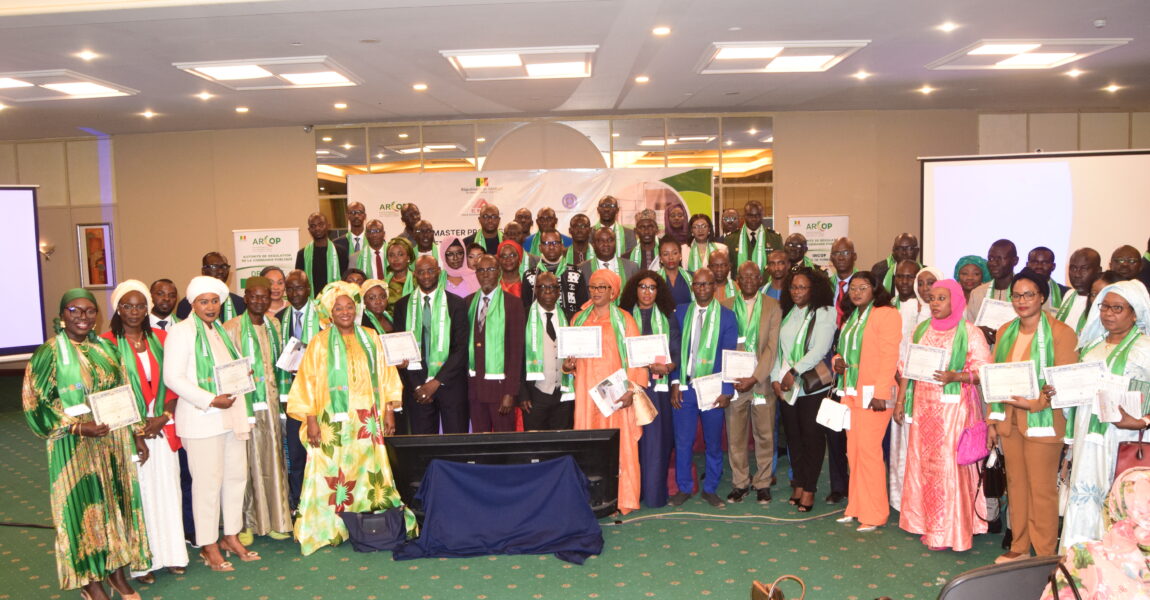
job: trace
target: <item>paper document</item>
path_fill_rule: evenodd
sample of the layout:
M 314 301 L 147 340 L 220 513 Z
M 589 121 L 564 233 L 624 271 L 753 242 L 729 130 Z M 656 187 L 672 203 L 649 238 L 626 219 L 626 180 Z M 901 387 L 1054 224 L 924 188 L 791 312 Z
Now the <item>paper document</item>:
M 602 356 L 602 329 L 596 325 L 588 327 L 557 327 L 557 357 L 562 358 L 598 358 Z
M 142 420 L 134 393 L 129 385 L 124 385 L 112 389 L 88 395 L 87 399 L 93 413 L 93 418 L 97 424 L 107 425 L 113 431 L 136 423 Z
M 1017 396 L 1027 399 L 1037 398 L 1039 391 L 1034 361 L 985 364 L 980 368 L 980 379 L 984 399 L 987 403 L 1007 401 Z

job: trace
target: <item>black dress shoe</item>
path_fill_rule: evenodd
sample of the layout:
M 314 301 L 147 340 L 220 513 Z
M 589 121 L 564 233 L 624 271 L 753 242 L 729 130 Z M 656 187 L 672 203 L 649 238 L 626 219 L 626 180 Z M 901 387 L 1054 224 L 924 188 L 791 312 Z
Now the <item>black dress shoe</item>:
M 763 488 L 765 489 L 757 489 L 757 503 L 765 505 L 770 503 L 772 499 L 771 494 L 769 489 Z
M 690 498 L 692 494 L 682 493 L 684 492 L 679 492 L 675 494 L 670 496 L 668 500 L 668 503 L 673 506 L 679 506 L 686 502 Z
M 707 492 L 703 492 L 700 497 L 709 504 L 714 507 L 720 508 L 725 507 L 725 504 L 716 494 Z
M 826 504 L 836 504 L 841 502 L 846 499 L 846 495 L 838 492 L 831 492 L 826 498 Z
M 747 487 L 740 488 L 735 486 L 727 497 L 728 501 L 735 503 L 741 502 L 745 496 L 749 494 L 751 488 Z

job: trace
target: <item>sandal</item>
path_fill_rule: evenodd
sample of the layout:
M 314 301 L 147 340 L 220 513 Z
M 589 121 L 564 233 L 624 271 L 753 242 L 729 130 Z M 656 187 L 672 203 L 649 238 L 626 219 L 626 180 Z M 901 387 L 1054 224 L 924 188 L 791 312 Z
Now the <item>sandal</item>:
M 229 557 L 234 554 L 243 562 L 252 562 L 261 560 L 259 553 L 245 549 L 243 552 L 237 551 L 227 545 L 221 544 L 225 556 Z
M 812 511 L 813 507 L 813 503 L 811 504 L 797 504 L 797 511 L 801 513 L 807 513 Z
M 155 577 L 153 573 L 149 572 L 135 578 L 135 580 L 143 584 L 150 585 L 155 584 Z
M 167 569 L 170 574 L 177 575 L 182 575 L 186 574 L 186 567 L 168 567 Z
M 206 550 L 201 550 L 199 556 L 203 561 L 205 566 L 208 566 L 211 570 L 219 572 L 229 572 L 235 570 L 231 562 L 225 561 L 215 564 L 211 563 L 209 558 L 206 554 Z

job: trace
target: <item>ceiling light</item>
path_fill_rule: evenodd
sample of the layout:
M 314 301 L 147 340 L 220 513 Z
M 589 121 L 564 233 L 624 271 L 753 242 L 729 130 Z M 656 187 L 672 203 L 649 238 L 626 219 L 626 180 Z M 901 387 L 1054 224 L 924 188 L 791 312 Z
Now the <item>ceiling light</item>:
M 346 150 L 349 150 L 353 147 L 350 143 L 346 143 L 341 146 Z
M 273 77 L 273 74 L 260 66 L 252 64 L 244 65 L 210 66 L 197 67 L 192 70 L 213 80 L 222 81 L 256 79 Z
M 814 55 L 810 56 L 779 56 L 770 61 L 765 70 L 768 72 L 812 72 L 823 71 L 826 64 L 835 58 L 833 55 Z
M 239 106 L 234 109 L 238 113 L 248 113 L 250 109 L 247 107 L 243 106 Z
M 31 87 L 35 84 L 12 78 L 4 77 L 0 79 L 0 89 L 7 88 L 14 88 Z
M 936 29 L 945 33 L 949 33 L 957 29 L 960 26 L 955 23 L 948 21 L 937 26 Z
M 652 29 L 652 34 L 658 36 L 668 36 L 671 32 L 671 28 L 666 26 L 659 26 Z
M 620 133 L 616 132 L 615 132 L 611 134 L 613 138 L 617 138 L 620 137 Z
M 729 139 L 724 143 L 728 146 L 730 146 L 734 144 L 734 141 L 730 139 Z
M 378 159 L 383 159 L 385 155 L 382 153 L 378 153 L 374 156 Z
M 1111 84 L 1104 88 L 1103 89 L 1108 92 L 1113 93 L 1120 91 L 1121 87 L 1115 84 Z
M 336 103 L 333 105 L 335 109 L 341 109 L 339 110 L 345 109 L 349 106 L 345 103 L 339 102 L 341 103 Z
M 62 93 L 74 98 L 92 98 L 129 95 L 110 87 L 91 82 L 66 82 L 64 83 L 52 83 L 42 84 L 41 87 Z
M 1085 72 L 1077 68 L 1073 68 L 1065 72 L 1065 75 L 1069 76 L 1073 78 L 1077 78 Z
M 461 55 L 457 57 L 460 66 L 466 69 L 479 68 L 517 67 L 522 66 L 523 62 L 518 53 L 493 53 L 491 54 L 481 54 Z
M 760 142 L 768 144 L 770 144 L 774 142 L 774 140 L 773 136 L 769 136 L 760 140 Z
M 416 91 L 425 91 L 428 89 L 428 85 L 424 83 L 416 83 L 412 85 L 412 89 Z
M 400 133 L 396 136 L 400 139 L 407 139 L 409 136 L 409 134 L 405 133 Z
M 747 133 L 752 136 L 757 134 L 758 132 L 759 131 L 755 128 L 750 128 L 752 129 L 747 130 Z
M 150 110 L 146 110 L 140 114 L 142 115 L 142 116 L 149 119 L 153 118 L 157 114 Z
M 782 52 L 783 48 L 779 46 L 726 46 L 721 48 L 715 56 L 717 60 L 759 59 L 773 58 Z
M 8 106 L 1 103 L 0 104 L 0 111 L 4 110 L 4 109 L 8 108 Z
M 648 76 L 644 75 L 640 75 L 640 76 L 635 77 L 635 82 L 641 84 L 649 83 L 650 79 Z
M 567 62 L 552 62 L 530 63 L 525 65 L 528 77 L 533 78 L 559 78 L 582 77 L 590 77 L 589 63 L 582 61 L 569 61 Z
M 1017 43 L 1013 44 L 1005 43 L 985 43 L 967 52 L 968 55 L 1012 55 L 1027 52 L 1038 48 L 1042 45 L 1038 43 Z
M 649 137 L 641 138 L 638 143 L 639 146 L 663 146 L 664 143 L 669 145 L 677 142 L 677 138 L 665 138 L 661 137 Z
M 342 74 L 335 71 L 319 71 L 321 72 L 297 73 L 284 73 L 279 76 L 297 86 L 306 87 L 328 87 L 350 85 L 354 84 Z
M 209 93 L 205 91 L 206 92 L 200 92 L 202 93 L 196 95 L 198 98 L 205 101 L 210 99 L 214 97 L 213 94 Z
M 332 152 L 329 150 L 323 149 L 319 149 L 314 152 L 318 155 L 328 155 Z
M 872 74 L 863 70 L 860 70 L 851 76 L 861 81 L 866 79 L 872 76 Z
M 1056 63 L 1065 61 L 1077 55 L 1071 51 L 1070 53 L 1025 53 L 1016 55 L 997 62 L 995 66 L 1004 67 L 1034 67 L 1039 68 L 1048 67 Z
M 483 137 L 479 137 L 475 139 L 477 143 L 482 143 L 486 142 L 486 138 Z
M 687 136 L 678 136 L 675 138 L 678 142 L 701 143 L 707 143 L 713 141 L 716 136 L 712 135 L 689 135 Z
M 917 89 L 918 92 L 925 95 L 928 95 L 937 90 L 929 85 L 924 85 Z
M 90 50 L 86 49 L 73 55 L 85 61 L 90 61 L 95 59 L 99 57 L 100 55 Z
M 333 138 L 329 136 L 325 136 L 321 138 L 323 142 L 331 142 Z

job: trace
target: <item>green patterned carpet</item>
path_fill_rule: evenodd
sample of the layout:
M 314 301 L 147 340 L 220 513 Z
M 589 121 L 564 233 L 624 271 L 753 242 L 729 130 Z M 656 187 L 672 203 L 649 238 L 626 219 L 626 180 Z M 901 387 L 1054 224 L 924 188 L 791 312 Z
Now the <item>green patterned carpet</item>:
M 493 600 L 590 598 L 627 599 L 747 598 L 751 580 L 772 580 L 780 574 L 796 574 L 807 582 L 809 599 L 871 599 L 881 597 L 933 600 L 946 581 L 969 569 L 991 563 L 1000 552 L 1001 535 L 979 536 L 970 552 L 930 552 L 914 537 L 891 525 L 869 534 L 857 534 L 852 526 L 835 523 L 836 512 L 828 505 L 818 504 L 813 515 L 802 515 L 778 498 L 766 509 L 748 501 L 716 510 L 696 497 L 680 508 L 634 512 L 621 526 L 604 520 L 605 553 L 578 567 L 549 556 L 509 556 L 393 562 L 388 554 L 357 554 L 346 544 L 303 558 L 294 543 L 258 538 L 252 548 L 264 556 L 261 562 L 238 563 L 234 573 L 215 573 L 194 562 L 185 576 L 158 574 L 156 585 L 136 585 L 144 598 L 175 600 L 306 600 L 345 599 L 388 600 L 489 599 Z M 30 434 L 18 409 L 19 380 L 10 376 L 0 378 L 0 521 L 49 524 L 43 443 Z M 0 599 L 79 598 L 79 593 L 59 591 L 53 554 L 54 533 L 43 529 L 0 527 Z M 797 597 L 797 584 L 783 584 L 789 598 Z M 776 496 L 790 495 L 783 485 L 774 487 Z M 729 492 L 729 482 L 719 489 L 722 496 Z

